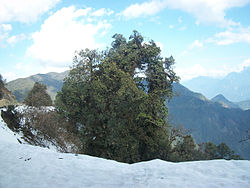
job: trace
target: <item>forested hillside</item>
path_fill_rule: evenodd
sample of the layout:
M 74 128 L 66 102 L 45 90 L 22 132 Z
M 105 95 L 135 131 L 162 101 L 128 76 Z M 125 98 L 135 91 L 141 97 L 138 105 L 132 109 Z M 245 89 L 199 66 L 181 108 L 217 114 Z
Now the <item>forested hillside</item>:
M 167 105 L 169 109 L 169 118 L 172 123 L 176 125 L 182 125 L 186 129 L 190 130 L 195 139 L 197 143 L 204 142 L 212 141 L 215 143 L 225 142 L 227 144 L 244 158 L 250 159 L 250 142 L 239 142 L 246 137 L 246 130 L 249 129 L 250 115 L 250 110 L 244 111 L 240 109 L 234 108 L 225 108 L 222 104 L 208 100 L 202 95 L 191 91 L 179 84 L 174 84 L 174 91 L 176 95 Z
M 224 98 L 220 96 L 211 101 L 201 94 L 193 92 L 186 88 L 180 84 L 173 84 L 175 93 L 173 98 L 168 105 L 169 111 L 169 118 L 171 123 L 182 126 L 186 129 L 190 130 L 192 134 L 198 143 L 203 142 L 212 141 L 216 143 L 224 142 L 234 149 L 238 153 L 244 157 L 250 159 L 249 142 L 238 142 L 246 137 L 246 130 L 249 129 L 248 119 L 250 112 L 239 109 L 233 109 L 227 108 L 234 104 Z M 60 91 L 64 78 L 68 72 L 56 74 L 57 73 L 51 73 L 43 75 L 34 75 L 33 78 L 42 77 L 46 78 L 46 84 L 57 83 L 61 84 L 54 84 L 54 91 Z M 23 90 L 21 85 L 19 85 L 23 79 L 19 79 L 12 82 L 16 84 L 15 87 Z M 57 82 L 55 82 L 53 74 L 57 75 Z M 226 104 L 219 104 L 218 101 L 222 101 Z M 48 87 L 52 87 L 51 85 L 47 85 Z M 55 92 L 54 94 L 51 96 L 55 96 Z M 28 80 L 30 78 L 25 78 Z
M 47 86 L 47 90 L 52 99 L 54 100 L 57 92 L 60 91 L 63 83 L 63 79 L 67 76 L 68 72 L 69 71 L 65 71 L 65 72 L 60 73 L 50 72 L 52 73 L 42 74 L 38 74 L 25 78 L 21 78 L 8 82 L 6 86 L 11 92 L 15 95 L 18 102 L 22 102 L 26 97 L 28 93 L 32 88 L 36 81 L 46 85 Z

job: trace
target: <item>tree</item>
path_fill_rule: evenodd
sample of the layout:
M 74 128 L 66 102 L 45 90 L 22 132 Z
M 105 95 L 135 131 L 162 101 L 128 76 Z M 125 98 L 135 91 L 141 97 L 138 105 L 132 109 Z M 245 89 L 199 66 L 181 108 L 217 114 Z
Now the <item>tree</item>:
M 234 159 L 241 159 L 241 157 L 240 155 L 236 155 L 234 151 L 229 148 L 225 143 L 220 143 L 217 147 L 214 143 L 210 142 L 206 142 L 208 143 L 203 143 L 199 145 L 200 159 L 210 160 L 215 159 L 228 159 L 226 160 Z
M 50 97 L 46 91 L 47 88 L 46 85 L 42 84 L 36 81 L 33 87 L 24 100 L 24 102 L 26 105 L 38 107 L 43 106 L 50 106 L 52 105 L 52 101 Z
M 75 125 L 75 130 L 78 130 L 82 141 L 82 152 L 88 154 L 100 157 L 108 158 L 129 163 L 156 158 L 162 158 L 166 159 L 168 154 L 168 130 L 169 126 L 166 120 L 167 114 L 167 108 L 164 101 L 172 96 L 172 82 L 179 80 L 172 70 L 172 66 L 174 62 L 173 58 L 163 60 L 160 55 L 160 50 L 153 41 L 146 43 L 143 42 L 143 37 L 135 30 L 127 42 L 123 35 L 117 34 L 113 36 L 112 48 L 106 51 L 100 53 L 95 50 L 83 50 L 77 53 L 74 59 L 74 63 L 70 71 L 69 76 L 65 79 L 61 92 L 59 92 L 56 98 L 56 105 L 60 113 Z
M 232 153 L 230 149 L 225 143 L 222 143 L 217 146 L 218 158 L 225 159 L 231 158 L 230 157 Z
M 4 80 L 1 74 L 0 75 L 0 99 L 2 99 L 3 95 L 2 89 L 4 86 Z
M 194 140 L 193 139 L 191 135 L 184 135 L 186 136 L 182 136 L 181 138 L 174 147 L 172 154 L 172 156 L 171 160 L 174 161 L 188 161 L 197 160 L 198 158 L 198 150 Z

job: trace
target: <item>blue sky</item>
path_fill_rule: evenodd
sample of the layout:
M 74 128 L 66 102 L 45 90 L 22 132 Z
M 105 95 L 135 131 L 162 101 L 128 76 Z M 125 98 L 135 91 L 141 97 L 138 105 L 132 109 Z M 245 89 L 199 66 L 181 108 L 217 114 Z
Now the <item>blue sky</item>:
M 172 55 L 176 59 L 175 70 L 183 81 L 199 76 L 221 77 L 233 71 L 240 71 L 250 65 L 250 0 L 139 0 L 135 1 L 129 0 L 125 1 L 105 0 L 0 0 L 0 73 L 9 81 L 17 78 L 24 77 L 39 73 L 60 72 L 69 69 L 75 50 L 87 48 L 102 50 L 110 46 L 114 33 L 119 33 L 128 38 L 133 30 L 137 30 L 144 36 L 145 40 L 154 40 L 162 50 L 162 56 L 166 57 Z

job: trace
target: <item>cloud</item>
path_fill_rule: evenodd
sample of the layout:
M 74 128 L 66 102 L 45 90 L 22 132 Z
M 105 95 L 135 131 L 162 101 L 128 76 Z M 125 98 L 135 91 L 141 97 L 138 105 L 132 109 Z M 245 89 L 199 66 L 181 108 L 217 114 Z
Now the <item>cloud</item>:
M 127 8 L 122 12 L 119 14 L 129 19 L 134 18 L 140 17 L 143 16 L 150 16 L 155 14 L 159 12 L 165 8 L 165 3 L 162 1 L 156 1 L 154 0 L 150 2 L 145 2 L 141 4 L 139 4 L 137 3 L 132 5 Z
M 170 26 L 169 24 L 169 29 L 173 29 L 174 27 L 175 26 L 171 24 Z
M 94 16 L 98 17 L 107 15 L 108 16 L 112 15 L 114 12 L 115 11 L 108 9 L 103 8 L 99 9 L 95 11 L 92 13 L 90 14 L 93 16 Z
M 3 31 L 7 32 L 12 30 L 12 28 L 11 24 L 1 24 L 0 27 Z
M 142 3 L 140 4 L 136 3 L 131 5 L 119 14 L 129 19 L 144 16 L 151 16 L 165 9 L 164 8 L 181 10 L 188 13 L 192 14 L 196 19 L 196 23 L 200 23 L 217 24 L 218 26 L 225 27 L 236 25 L 240 25 L 230 20 L 225 18 L 226 13 L 225 12 L 230 9 L 234 7 L 241 7 L 249 3 L 250 0 L 193 0 L 174 0 L 176 1 L 170 0 L 150 0 L 152 1 Z
M 14 35 L 12 36 L 7 39 L 7 42 L 12 45 L 13 45 L 22 40 L 25 40 L 26 39 L 26 35 L 24 33 L 20 33 L 22 34 Z
M 244 70 L 245 68 L 250 67 L 250 58 L 248 59 L 247 59 L 242 63 L 239 65 L 236 71 L 236 72 L 240 72 Z
M 9 32 L 12 30 L 12 26 L 9 24 L 0 24 L 0 47 L 3 47 L 6 40 L 9 36 Z
M 26 23 L 35 22 L 38 18 L 38 17 L 45 13 L 59 2 L 61 0 L 1 0 L 0 3 L 0 23 L 4 23 L 8 22 L 15 21 Z
M 203 47 L 203 42 L 199 41 L 200 40 L 195 40 L 194 42 L 189 45 L 187 49 L 181 52 L 180 55 L 182 57 L 188 54 L 191 50 L 201 48 Z
M 26 39 L 26 35 L 24 34 L 23 33 L 11 36 L 10 35 L 11 30 L 12 32 L 12 28 L 11 24 L 0 24 L 0 47 L 6 47 L 7 44 L 13 45 L 19 41 Z
M 250 58 L 237 65 L 232 67 L 233 66 L 221 65 L 221 67 L 219 69 L 209 68 L 203 66 L 199 64 L 196 64 L 192 66 L 187 68 L 177 67 L 175 70 L 178 76 L 179 75 L 181 77 L 181 81 L 185 81 L 200 76 L 217 77 L 224 77 L 228 74 L 232 72 L 239 72 L 243 71 L 246 67 L 250 67 Z
M 104 35 L 110 28 L 112 26 L 107 21 L 103 20 L 88 22 L 88 18 L 91 18 L 91 14 L 93 13 L 93 9 L 77 9 L 73 6 L 69 7 L 63 8 L 52 14 L 49 18 L 45 20 L 41 27 L 40 31 L 35 32 L 32 36 L 33 44 L 27 49 L 26 54 L 41 62 L 44 66 L 49 67 L 54 67 L 59 68 L 68 67 L 72 63 L 72 59 L 75 51 L 81 49 L 88 48 L 92 49 L 101 47 L 101 44 L 99 44 L 95 41 L 95 37 Z
M 225 76 L 229 73 L 235 70 L 229 68 L 225 66 L 221 66 L 223 67 L 219 69 L 211 69 L 204 67 L 203 66 L 199 64 L 196 64 L 192 66 L 187 68 L 176 68 L 175 70 L 178 76 L 179 75 L 181 77 L 181 81 L 184 81 L 189 80 L 196 77 L 201 76 L 217 77 L 221 77 Z
M 203 47 L 203 43 L 198 40 L 195 40 L 190 46 L 189 48 L 191 49 L 198 48 L 202 48 Z
M 214 37 L 207 39 L 207 42 L 210 43 L 214 43 L 218 45 L 228 45 L 236 43 L 246 43 L 250 44 L 250 27 L 245 28 L 239 27 L 240 28 L 229 29 L 223 32 L 217 33 Z

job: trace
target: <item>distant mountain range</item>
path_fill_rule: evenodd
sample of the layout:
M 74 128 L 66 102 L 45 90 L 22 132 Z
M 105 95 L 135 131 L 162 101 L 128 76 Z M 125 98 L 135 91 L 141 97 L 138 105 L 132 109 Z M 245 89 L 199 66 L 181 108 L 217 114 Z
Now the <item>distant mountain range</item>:
M 183 82 L 183 85 L 194 91 L 199 92 L 205 95 L 206 97 L 211 98 L 219 94 L 221 94 L 231 101 L 238 102 L 248 100 L 250 100 L 250 67 L 246 67 L 243 71 L 239 72 L 233 72 L 229 74 L 225 77 L 221 79 L 217 79 L 209 77 L 198 77 L 185 82 Z
M 249 101 L 245 101 L 237 104 L 231 102 L 222 95 L 218 95 L 211 100 L 207 99 L 203 94 L 193 92 L 180 84 L 173 84 L 175 95 L 171 101 L 167 105 L 169 109 L 169 119 L 172 124 L 183 126 L 185 129 L 190 130 L 196 141 L 198 143 L 211 141 L 217 144 L 224 142 L 244 158 L 250 159 L 250 141 L 243 142 L 239 143 L 246 135 L 245 131 L 250 128 L 250 110 L 245 111 L 239 108 L 244 106 L 249 107 Z M 69 71 L 61 73 L 53 73 L 33 75 L 33 76 L 27 78 L 23 78 L 12 81 L 7 84 L 7 88 L 14 93 L 18 101 L 22 101 L 26 96 L 28 92 L 33 86 L 33 84 L 37 81 L 47 85 L 48 91 L 52 98 L 55 98 L 56 93 L 61 90 L 63 80 Z
M 18 102 L 22 102 L 24 100 L 28 93 L 32 88 L 35 82 L 39 82 L 45 84 L 47 87 L 47 91 L 48 93 L 54 101 L 57 92 L 60 91 L 63 84 L 63 79 L 68 75 L 69 71 L 65 71 L 65 72 L 60 73 L 50 72 L 52 73 L 43 74 L 39 74 L 35 75 L 25 78 L 21 78 L 8 82 L 6 86 L 7 88 L 8 89 L 15 95 Z
M 171 123 L 178 126 L 182 126 L 186 129 L 190 131 L 197 143 L 206 142 L 212 141 L 217 144 L 223 142 L 230 146 L 236 152 L 246 159 L 250 159 L 250 141 L 238 143 L 246 136 L 246 130 L 250 128 L 250 110 L 244 111 L 243 109 L 227 107 L 229 101 L 222 96 L 217 97 L 213 100 L 222 99 L 227 102 L 227 103 L 215 102 L 209 100 L 201 94 L 193 92 L 186 88 L 180 84 L 174 84 L 174 88 L 175 96 L 167 105 L 169 109 L 169 119 Z

